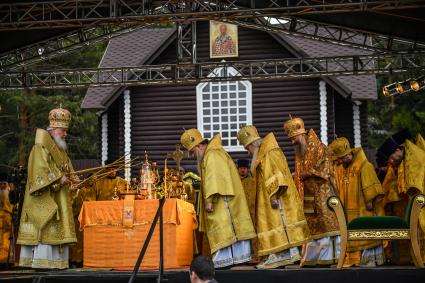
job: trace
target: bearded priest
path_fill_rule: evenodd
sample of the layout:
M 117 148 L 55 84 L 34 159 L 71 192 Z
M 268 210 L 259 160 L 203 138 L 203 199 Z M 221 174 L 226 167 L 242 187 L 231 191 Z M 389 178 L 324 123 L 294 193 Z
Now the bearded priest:
M 243 263 L 251 260 L 251 245 L 250 240 L 256 237 L 244 191 L 238 172 L 234 162 L 230 156 L 223 148 L 220 135 L 216 135 L 209 141 L 203 137 L 197 129 L 189 129 L 182 134 L 180 140 L 182 145 L 196 157 L 198 162 L 198 170 L 201 175 L 201 189 L 202 197 L 200 213 L 200 231 L 206 233 L 208 239 L 215 268 L 221 268 Z
M 71 162 L 67 154 L 66 138 L 71 118 L 70 112 L 65 109 L 60 108 L 49 111 L 49 126 L 47 130 L 37 129 L 35 139 L 35 143 L 31 151 L 28 163 L 28 175 L 17 243 L 22 245 L 19 266 L 46 269 L 63 269 L 68 268 L 69 244 L 77 242 L 76 237 L 70 195 L 70 189 L 72 181 L 77 181 L 77 177 L 72 174 L 73 170 Z
M 310 240 L 310 233 L 304 213 L 301 199 L 298 193 L 286 160 L 285 156 L 279 146 L 273 133 L 269 133 L 262 140 L 260 137 L 255 126 L 249 125 L 241 128 L 237 135 L 238 140 L 252 156 L 251 171 L 254 177 L 256 186 L 256 208 L 255 219 L 258 242 L 258 254 L 263 260 L 255 267 L 259 269 L 270 269 L 293 264 L 301 259 L 299 247 Z

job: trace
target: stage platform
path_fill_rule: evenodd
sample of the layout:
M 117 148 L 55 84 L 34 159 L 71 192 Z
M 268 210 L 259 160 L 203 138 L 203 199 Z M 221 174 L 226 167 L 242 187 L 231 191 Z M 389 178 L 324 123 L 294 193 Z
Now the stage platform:
M 367 283 L 375 282 L 396 283 L 407 282 L 412 283 L 425 281 L 425 269 L 417 269 L 413 267 L 391 267 L 369 268 L 355 268 L 339 270 L 332 268 L 315 268 L 263 270 L 255 270 L 251 267 L 241 267 L 237 269 L 225 270 L 216 270 L 216 280 L 221 283 L 227 282 L 238 283 L 277 282 L 282 282 L 299 283 L 303 282 L 314 283 L 334 283 L 338 282 L 347 283 Z M 25 271 L 4 271 L 0 272 L 0 282 L 13 282 L 52 283 L 91 282 L 89 283 L 106 282 L 123 283 L 128 282 L 131 273 L 105 270 L 77 269 L 70 269 L 62 271 L 36 272 L 27 270 Z M 186 283 L 190 282 L 188 270 L 174 270 L 165 272 L 165 277 L 168 283 Z M 156 282 L 157 272 L 151 271 L 149 272 L 140 272 L 135 282 Z

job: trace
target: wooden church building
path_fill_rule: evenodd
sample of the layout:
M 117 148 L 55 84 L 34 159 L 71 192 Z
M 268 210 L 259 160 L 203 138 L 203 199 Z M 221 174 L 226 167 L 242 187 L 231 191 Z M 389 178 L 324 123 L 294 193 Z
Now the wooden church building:
M 133 157 L 138 156 L 143 157 L 145 149 L 150 158 L 162 165 L 167 153 L 173 151 L 183 130 L 196 127 L 208 138 L 217 133 L 221 133 L 223 144 L 235 159 L 247 156 L 246 151 L 237 143 L 236 134 L 241 125 L 254 124 L 262 137 L 269 132 L 274 133 L 291 166 L 293 165 L 294 153 L 289 140 L 283 130 L 283 124 L 290 114 L 304 119 L 306 129 L 313 128 L 324 143 L 330 143 L 335 135 L 348 137 L 353 146 L 367 146 L 367 102 L 377 97 L 375 76 L 369 75 L 354 76 L 269 80 L 213 82 L 181 85 L 153 85 L 149 86 L 89 88 L 82 103 L 81 108 L 97 111 L 100 125 L 99 138 L 101 161 L 115 159 L 128 153 Z M 255 60 L 306 57 L 326 57 L 361 54 L 367 51 L 304 38 L 271 33 L 239 27 L 238 32 L 239 55 L 225 60 Z M 140 29 L 110 40 L 99 67 L 135 66 L 177 63 L 177 31 L 173 27 L 163 29 Z M 210 59 L 209 22 L 197 22 L 197 62 L 220 61 L 224 59 Z M 181 165 L 188 167 L 194 165 L 194 160 L 186 159 Z M 230 67 L 227 72 L 237 72 Z M 131 173 L 128 169 L 126 177 Z

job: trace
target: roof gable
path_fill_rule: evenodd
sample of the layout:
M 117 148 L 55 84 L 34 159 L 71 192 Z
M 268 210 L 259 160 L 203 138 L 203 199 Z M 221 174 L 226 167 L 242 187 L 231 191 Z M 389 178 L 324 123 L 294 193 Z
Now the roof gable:
M 161 46 L 174 32 L 175 28 L 157 28 L 153 29 L 139 29 L 112 39 L 109 42 L 98 68 L 107 67 L 113 67 L 122 66 L 135 67 L 143 65 Z M 83 100 L 81 106 L 84 109 L 105 109 L 105 104 L 109 99 L 120 87 L 111 86 L 113 87 L 89 87 Z
M 361 55 L 370 54 L 370 51 L 355 48 L 332 43 L 315 40 L 293 36 L 288 36 L 280 35 L 288 44 L 295 44 L 307 57 L 327 57 L 338 56 Z M 351 76 L 339 76 L 333 77 L 338 81 L 348 90 L 349 94 L 353 100 L 369 100 L 377 98 L 377 87 L 375 75 L 353 75 Z
M 140 29 L 118 37 L 111 39 L 99 65 L 100 68 L 105 67 L 127 66 L 136 67 L 147 63 L 150 58 L 154 59 L 155 55 L 162 49 L 165 42 L 175 33 L 175 29 L 165 28 L 158 28 L 154 29 Z M 357 55 L 370 53 L 370 51 L 363 50 L 351 47 L 311 39 L 272 33 L 270 35 L 276 39 L 278 38 L 279 43 L 288 48 L 295 56 L 302 57 L 327 57 L 349 55 Z M 359 100 L 376 99 L 377 95 L 376 88 L 376 79 L 374 75 L 361 75 L 355 76 L 324 77 L 324 79 L 343 96 L 350 96 L 352 100 Z M 89 87 L 83 100 L 81 107 L 84 109 L 91 109 L 104 110 L 115 99 L 115 95 L 121 87 Z

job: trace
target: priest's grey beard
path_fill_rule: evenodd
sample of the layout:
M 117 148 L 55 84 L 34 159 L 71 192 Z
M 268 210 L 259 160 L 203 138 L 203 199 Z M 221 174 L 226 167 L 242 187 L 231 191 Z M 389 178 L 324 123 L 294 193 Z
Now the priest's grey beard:
M 65 151 L 67 150 L 67 144 L 65 140 L 64 140 L 59 136 L 55 135 L 54 137 L 53 135 L 53 138 L 55 142 L 58 146 L 60 148 Z
M 254 169 L 256 159 L 257 159 L 259 148 L 259 146 L 256 146 L 253 155 L 252 153 L 251 167 L 250 169 L 253 175 L 254 171 L 255 167 Z
M 197 166 L 198 174 L 200 175 L 202 173 L 201 170 L 201 165 L 203 157 L 204 156 L 199 155 L 196 153 L 195 153 L 197 161 Z
M 294 145 L 295 149 L 296 152 L 300 154 L 302 158 L 304 158 L 307 148 L 306 144 L 302 142 L 301 142 L 299 143 L 298 143 Z

